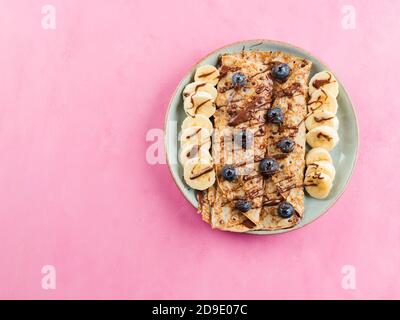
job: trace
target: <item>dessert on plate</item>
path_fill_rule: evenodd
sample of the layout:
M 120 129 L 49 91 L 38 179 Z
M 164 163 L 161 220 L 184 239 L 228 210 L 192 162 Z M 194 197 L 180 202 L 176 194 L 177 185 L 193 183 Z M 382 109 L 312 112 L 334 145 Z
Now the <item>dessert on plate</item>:
M 230 231 L 243 232 L 254 230 L 276 230 L 294 227 L 302 218 L 306 211 L 304 204 L 305 190 L 309 196 L 322 200 L 329 195 L 335 175 L 335 169 L 329 153 L 339 141 L 337 131 L 339 122 L 336 116 L 337 107 L 338 84 L 332 73 L 326 71 L 314 74 L 309 82 L 312 63 L 306 59 L 283 52 L 254 50 L 222 54 L 218 66 L 204 65 L 197 68 L 193 83 L 188 84 L 183 91 L 183 107 L 187 116 L 183 122 L 180 137 L 181 149 L 179 158 L 183 168 L 185 183 L 197 191 L 198 209 L 204 220 L 214 228 Z M 306 142 L 312 149 L 306 153 Z

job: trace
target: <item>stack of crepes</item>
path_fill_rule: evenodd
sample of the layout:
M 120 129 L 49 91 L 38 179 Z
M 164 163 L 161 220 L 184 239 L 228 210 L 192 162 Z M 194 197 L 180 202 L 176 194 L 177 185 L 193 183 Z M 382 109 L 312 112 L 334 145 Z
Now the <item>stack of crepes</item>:
M 217 229 L 241 232 L 253 230 L 277 230 L 295 226 L 304 214 L 304 197 L 303 184 L 305 161 L 305 127 L 304 122 L 307 112 L 307 92 L 311 63 L 305 59 L 280 52 L 244 51 L 238 53 L 228 54 L 220 56 L 220 79 L 217 86 L 218 94 L 216 101 L 217 110 L 214 116 L 214 125 L 215 133 L 213 137 L 212 151 L 217 177 L 216 184 L 199 194 L 199 210 L 202 214 L 203 219 Z M 272 157 L 278 161 L 280 169 L 276 174 L 266 178 L 260 171 L 259 162 L 266 157 Z M 275 80 L 270 74 L 275 64 L 287 63 L 291 70 L 289 77 L 283 82 Z M 281 125 L 266 122 L 266 115 L 269 109 L 279 105 L 284 113 L 284 121 Z M 282 218 L 277 212 L 278 205 L 284 201 L 288 202 L 295 208 L 295 214 L 288 218 Z M 282 153 L 277 146 L 278 141 L 288 136 L 296 143 L 291 153 Z M 239 177 L 233 181 L 226 181 L 221 176 L 221 169 L 227 165 L 234 167 Z M 241 130 L 247 130 L 253 134 L 251 144 L 241 147 L 237 138 Z M 251 209 L 246 212 L 242 212 L 235 208 L 235 202 L 242 198 L 251 203 Z M 232 75 L 239 72 L 245 76 L 247 83 L 243 86 L 235 86 L 232 82 Z

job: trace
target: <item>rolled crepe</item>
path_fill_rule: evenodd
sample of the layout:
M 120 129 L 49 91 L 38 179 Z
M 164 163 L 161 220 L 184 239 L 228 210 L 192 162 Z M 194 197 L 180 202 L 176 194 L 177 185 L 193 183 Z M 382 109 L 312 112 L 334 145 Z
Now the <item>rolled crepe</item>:
M 266 68 L 262 64 L 230 55 L 222 55 L 220 72 L 221 77 L 217 87 L 218 91 L 216 102 L 218 108 L 214 116 L 215 133 L 213 137 L 212 154 L 216 165 L 217 179 L 214 205 L 211 206 L 211 225 L 215 228 L 233 231 L 243 231 L 255 228 L 259 224 L 263 198 L 263 188 L 264 180 L 258 169 L 258 164 L 255 159 L 261 160 L 265 155 L 267 148 L 265 141 L 265 115 L 272 102 L 273 82 L 264 73 Z M 238 177 L 232 181 L 225 181 L 221 175 L 221 170 L 226 165 L 234 166 Z M 246 81 L 245 85 L 235 87 L 232 83 L 232 75 L 239 72 L 245 75 Z M 251 209 L 246 212 L 240 212 L 235 206 L 236 202 L 241 199 L 248 201 L 251 205 Z M 241 136 L 246 137 L 244 145 L 240 139 Z
M 248 60 L 268 65 L 271 70 L 275 64 L 285 63 L 290 66 L 291 72 L 287 80 L 282 83 L 274 80 L 274 99 L 272 107 L 280 107 L 284 113 L 284 122 L 281 126 L 274 124 L 268 123 L 266 127 L 267 135 L 267 156 L 275 158 L 280 166 L 280 170 L 269 179 L 265 179 L 263 205 L 257 230 L 274 230 L 294 227 L 302 217 L 304 213 L 304 195 L 303 186 L 305 162 L 305 135 L 306 131 L 304 121 L 307 114 L 307 85 L 312 63 L 307 60 L 280 52 L 257 52 L 236 54 Z M 277 210 L 278 206 L 283 200 L 293 204 L 296 214 L 286 219 L 279 216 Z M 277 147 L 277 142 L 284 138 L 289 138 L 295 141 L 295 147 L 292 152 L 285 154 Z

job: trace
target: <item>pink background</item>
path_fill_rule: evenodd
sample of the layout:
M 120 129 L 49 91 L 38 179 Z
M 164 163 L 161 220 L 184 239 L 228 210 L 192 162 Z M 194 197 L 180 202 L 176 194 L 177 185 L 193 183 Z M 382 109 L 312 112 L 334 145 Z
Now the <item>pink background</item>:
M 233 1 L 45 0 L 1 0 L 0 8 L 0 298 L 270 298 L 400 298 L 400 232 L 398 167 L 399 161 L 399 74 L 400 2 L 396 0 L 374 1 L 349 0 L 345 1 Z M 346 192 L 329 213 L 305 228 L 283 235 L 263 237 L 212 231 L 200 218 L 175 187 L 166 165 L 149 165 L 144 154 L 151 143 L 146 141 L 146 133 L 153 128 L 161 128 L 169 100 L 178 82 L 193 63 L 212 50 L 235 41 L 255 38 L 277 39 L 303 47 L 328 63 L 349 91 L 358 113 L 361 139 L 358 164 Z M 57 30 L 44 30 L 41 26 L 41 6 L 49 3 L 57 7 Z M 41 286 L 41 267 L 50 264 L 57 269 L 57 290 L 44 290 Z M 356 30 L 344 30 L 341 24 L 341 7 L 346 4 L 354 5 L 357 13 Z M 346 264 L 355 265 L 357 278 L 356 290 L 343 290 L 341 268 Z

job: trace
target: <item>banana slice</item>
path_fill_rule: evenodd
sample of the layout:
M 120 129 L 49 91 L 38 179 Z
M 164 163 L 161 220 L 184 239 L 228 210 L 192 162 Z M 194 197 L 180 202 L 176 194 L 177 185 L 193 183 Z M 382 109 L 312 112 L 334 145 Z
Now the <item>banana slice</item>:
M 327 111 L 336 114 L 338 108 L 338 104 L 336 98 L 328 91 L 324 89 L 321 89 L 317 90 L 312 93 L 308 102 L 308 108 L 309 112 L 313 112 Z
M 216 177 L 214 169 L 212 162 L 197 158 L 195 158 L 186 162 L 184 166 L 184 179 L 188 186 L 194 189 L 199 190 L 204 190 L 212 186 L 215 182 Z
M 183 91 L 183 97 L 184 99 L 190 96 L 195 93 L 200 92 L 204 92 L 209 93 L 212 97 L 214 99 L 217 97 L 218 93 L 216 88 L 210 84 L 205 82 L 192 82 L 187 85 Z
M 219 73 L 218 69 L 214 66 L 210 65 L 204 65 L 197 68 L 195 74 L 194 79 L 195 81 L 204 82 L 210 83 L 211 85 L 216 86 L 218 82 L 219 78 Z
M 333 149 L 337 144 L 339 140 L 339 137 L 336 130 L 330 127 L 326 126 L 319 126 L 309 131 L 306 135 L 306 139 L 308 144 L 312 147 L 321 147 L 329 151 Z
M 315 113 L 310 114 L 305 121 L 305 123 L 307 130 L 311 130 L 316 127 L 321 126 L 326 126 L 331 127 L 336 130 L 337 130 L 339 125 L 339 121 L 337 117 L 332 113 L 328 111 L 322 111 L 316 110 Z
M 184 130 L 191 127 L 197 127 L 195 126 L 201 127 L 207 129 L 210 133 L 210 135 L 213 131 L 213 125 L 208 117 L 204 116 L 205 115 L 196 114 L 195 116 L 191 117 L 190 116 L 186 117 L 182 123 L 182 130 Z
M 331 72 L 327 71 L 323 71 L 314 75 L 311 79 L 309 83 L 309 94 L 312 95 L 316 90 L 320 89 L 324 89 L 330 92 L 335 98 L 338 96 L 339 90 L 338 82 L 337 81 Z
M 329 176 L 333 182 L 335 177 L 336 171 L 334 166 L 328 161 L 316 161 L 308 166 L 306 171 L 305 176 L 310 176 L 316 173 L 320 173 L 321 172 Z
M 182 147 L 185 145 L 190 145 L 195 146 L 193 145 L 204 147 L 207 151 L 211 146 L 211 137 L 210 139 L 211 134 L 208 130 L 202 127 L 196 126 L 194 127 L 190 127 L 183 130 L 180 136 L 180 140 Z
M 331 163 L 332 163 L 332 159 L 329 153 L 326 149 L 319 147 L 318 147 L 311 149 L 306 155 L 306 165 L 309 165 L 315 162 L 320 161 L 327 161 Z
M 197 145 L 193 145 L 187 144 L 182 147 L 179 158 L 182 165 L 184 165 L 190 160 L 196 158 L 198 158 L 205 161 L 211 162 L 213 161 L 212 157 L 210 153 L 206 147 L 199 146 Z
M 306 176 L 304 181 L 304 185 L 306 190 L 311 197 L 318 199 L 323 199 L 327 197 L 332 187 L 332 180 L 327 174 L 320 172 L 319 173 L 315 173 L 311 175 Z
M 216 109 L 213 98 L 210 93 L 204 92 L 197 92 L 188 97 L 184 101 L 184 109 L 187 115 L 192 116 L 196 114 L 200 114 L 205 116 L 209 118 L 215 113 Z

